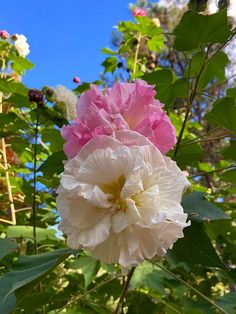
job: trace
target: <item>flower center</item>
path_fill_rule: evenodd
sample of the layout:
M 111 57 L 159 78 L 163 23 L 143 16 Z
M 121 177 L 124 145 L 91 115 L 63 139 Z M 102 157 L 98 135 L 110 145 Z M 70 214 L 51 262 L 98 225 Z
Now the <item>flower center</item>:
M 110 184 L 104 184 L 101 188 L 104 193 L 109 194 L 112 196 L 110 200 L 112 201 L 114 205 L 116 205 L 118 212 L 119 210 L 126 211 L 127 207 L 126 201 L 122 199 L 120 195 L 123 187 L 125 183 L 126 179 L 124 175 L 121 175 L 117 181 Z

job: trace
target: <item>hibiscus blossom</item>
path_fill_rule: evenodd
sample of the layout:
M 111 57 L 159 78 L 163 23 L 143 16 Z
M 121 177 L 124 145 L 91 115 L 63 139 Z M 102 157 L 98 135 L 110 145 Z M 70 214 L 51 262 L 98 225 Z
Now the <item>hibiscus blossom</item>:
M 64 147 L 65 153 L 69 158 L 73 158 L 79 150 L 83 147 L 84 143 L 88 141 L 94 136 L 99 134 L 108 135 L 112 135 L 114 131 L 128 129 L 136 131 L 142 134 L 155 144 L 158 149 L 164 154 L 170 150 L 176 142 L 175 129 L 170 120 L 162 108 L 162 104 L 154 98 L 156 93 L 153 86 L 149 85 L 144 81 L 138 80 L 134 83 L 115 83 L 112 88 L 106 90 L 104 94 L 93 84 L 90 90 L 84 93 L 80 98 L 77 105 L 77 109 L 78 117 L 71 126 L 63 126 L 62 133 L 67 142 Z
M 68 246 L 77 249 L 82 247 L 86 249 L 96 258 L 107 263 L 118 263 L 125 268 L 140 263 L 145 259 L 149 259 L 155 256 L 162 257 L 178 238 L 183 237 L 183 228 L 190 224 L 186 222 L 187 216 L 180 204 L 183 192 L 188 188 L 189 183 L 184 174 L 170 158 L 166 157 L 145 137 L 134 131 L 115 131 L 112 137 L 104 135 L 95 137 L 86 144 L 74 158 L 67 162 L 58 192 L 57 205 L 62 218 L 60 228 L 67 236 Z

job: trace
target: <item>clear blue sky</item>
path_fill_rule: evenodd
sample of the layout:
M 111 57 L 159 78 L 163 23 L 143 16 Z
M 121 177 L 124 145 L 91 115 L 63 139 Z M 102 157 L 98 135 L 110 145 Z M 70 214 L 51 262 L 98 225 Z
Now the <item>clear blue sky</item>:
M 14 33 L 25 34 L 30 45 L 31 52 L 28 57 L 35 65 L 34 69 L 27 72 L 23 79 L 27 86 L 32 87 L 40 87 L 44 85 L 54 86 L 60 84 L 70 87 L 75 87 L 72 82 L 73 76 L 79 76 L 82 81 L 92 81 L 98 78 L 101 68 L 100 64 L 104 59 L 104 55 L 100 52 L 100 48 L 110 45 L 112 27 L 122 20 L 127 20 L 131 18 L 128 8 L 129 0 L 104 0 L 100 1 L 94 0 L 39 0 L 35 1 L 29 0 L 10 0 L 6 1 L 1 1 L 0 16 L 0 29 L 6 29 L 12 34 Z

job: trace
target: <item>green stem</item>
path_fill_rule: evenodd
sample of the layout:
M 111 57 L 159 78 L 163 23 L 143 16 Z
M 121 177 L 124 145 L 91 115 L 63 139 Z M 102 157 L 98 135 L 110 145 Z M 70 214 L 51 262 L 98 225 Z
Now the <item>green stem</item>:
M 196 141 L 191 141 L 190 143 L 190 141 L 180 145 L 180 147 L 187 146 L 185 145 L 190 145 L 200 143 L 213 141 L 223 139 L 226 137 L 228 137 L 234 134 L 232 133 L 228 133 L 217 137 L 206 139 L 204 139 Z
M 132 267 L 129 273 L 128 273 L 126 281 L 124 281 L 124 283 L 120 298 L 117 305 L 115 312 L 115 314 L 121 314 L 123 313 L 123 309 L 124 301 L 129 285 L 131 279 L 135 270 L 135 267 Z
M 154 264 L 166 272 L 174 278 L 179 281 L 192 290 L 197 294 L 200 296 L 213 306 L 220 311 L 225 314 L 229 314 L 226 311 L 219 306 L 213 301 L 202 293 L 197 289 L 190 284 L 186 282 L 178 276 L 176 275 L 172 272 L 163 266 L 158 263 L 153 262 L 153 264 Z
M 142 36 L 140 32 L 138 35 L 137 41 L 138 41 L 135 53 L 134 63 L 133 66 L 133 70 L 132 74 L 135 75 L 136 71 L 137 64 L 138 62 L 138 58 L 140 46 L 141 38 Z
M 35 254 L 37 254 L 37 243 L 36 224 L 36 206 L 37 208 L 36 200 L 37 186 L 36 188 L 37 182 L 37 150 L 38 134 L 39 120 L 39 116 L 37 113 L 36 121 L 36 125 L 34 131 L 34 137 L 35 141 L 34 142 L 34 157 L 33 176 L 33 203 L 32 207 L 33 211 L 33 232 L 34 244 Z

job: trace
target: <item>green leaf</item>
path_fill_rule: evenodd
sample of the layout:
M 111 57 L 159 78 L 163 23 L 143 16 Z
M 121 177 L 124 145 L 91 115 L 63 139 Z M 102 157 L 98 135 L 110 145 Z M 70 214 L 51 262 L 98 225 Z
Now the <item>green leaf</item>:
M 0 279 L 0 312 L 6 314 L 10 313 L 14 308 L 16 302 L 16 298 L 15 293 L 17 292 L 19 301 L 22 298 L 26 292 L 30 290 L 44 277 L 67 258 L 68 256 L 72 254 L 73 250 L 67 248 L 65 249 L 61 249 L 46 253 L 40 254 L 33 256 L 24 256 L 20 257 L 15 265 L 13 270 L 9 272 L 4 274 Z
M 14 241 L 12 239 L 4 238 L 5 239 L 0 238 L 0 259 L 2 259 L 2 258 L 10 253 L 15 250 L 18 246 L 18 244 Z
M 140 288 L 153 289 L 160 293 L 165 294 L 166 284 L 165 280 L 168 279 L 172 279 L 172 277 L 158 268 L 158 267 L 147 261 L 145 261 L 142 263 L 136 268 L 131 281 L 131 287 L 135 289 Z
M 222 179 L 226 181 L 228 181 L 232 183 L 234 185 L 236 185 L 236 169 L 232 169 L 234 170 L 229 170 L 224 172 L 220 177 Z
M 174 245 L 172 249 L 168 251 L 168 257 L 172 262 L 176 264 L 180 262 L 183 262 L 191 266 L 194 266 L 198 264 L 208 267 L 216 267 L 224 269 L 227 269 L 225 265 L 217 254 L 212 244 L 210 239 L 207 234 L 203 228 L 202 224 L 192 222 L 190 227 L 184 228 L 184 237 L 179 239 Z
M 229 97 L 225 97 L 218 100 L 214 103 L 213 108 L 210 112 L 205 115 L 205 119 L 211 123 L 217 125 L 223 126 L 234 132 L 236 132 L 236 125 L 235 120 L 236 122 L 236 109 L 235 100 Z
M 61 150 L 63 146 L 64 142 L 64 141 L 59 130 L 55 129 L 51 129 L 47 128 L 48 129 L 44 129 L 41 134 L 42 138 L 42 140 L 46 143 L 50 142 L 50 148 L 52 152 L 55 152 Z
M 25 70 L 29 70 L 33 68 L 34 66 L 35 65 L 28 60 L 28 59 L 14 55 L 14 57 L 12 59 L 13 63 L 12 64 L 12 69 L 18 74 L 23 74 Z
M 178 153 L 174 158 L 180 168 L 184 168 L 188 165 L 197 165 L 203 154 L 201 146 L 199 144 L 193 143 L 194 144 L 182 146 L 178 151 Z M 184 144 L 184 141 L 181 142 Z
M 229 159 L 236 160 L 236 141 L 231 141 L 230 144 L 230 146 L 226 148 L 222 151 L 222 154 L 224 158 Z
M 32 239 L 33 242 L 33 226 L 30 226 L 18 225 L 16 226 L 9 226 L 6 231 L 8 237 L 15 238 L 21 237 L 26 238 Z M 55 234 L 57 232 L 53 229 L 48 229 L 37 227 L 36 230 L 37 236 L 37 240 L 39 243 L 44 240 L 49 239 L 58 241 L 58 239 Z
M 135 291 L 131 294 L 127 295 L 127 302 L 129 305 L 127 314 L 145 314 L 143 313 L 154 314 L 161 313 L 161 312 L 157 310 L 157 306 L 152 300 L 151 296 L 147 295 L 145 292 Z M 170 314 L 172 313 L 164 312 L 162 313 L 166 313 Z
M 97 80 L 90 83 L 88 82 L 85 82 L 83 83 L 73 90 L 73 92 L 77 94 L 81 94 L 86 91 L 90 89 L 90 85 L 93 84 L 97 85 L 101 85 L 101 81 Z
M 150 40 L 149 39 L 147 43 L 149 50 L 156 52 L 160 52 L 161 50 L 164 46 L 164 36 L 161 34 L 158 34 L 154 35 Z
M 115 55 L 119 53 L 117 51 L 113 51 L 113 50 L 107 47 L 103 48 L 101 50 L 104 54 Z
M 198 83 L 198 87 L 199 89 L 203 89 L 208 83 L 217 78 L 218 80 L 223 81 L 225 78 L 225 68 L 229 60 L 227 56 L 224 52 L 221 51 L 212 58 L 210 60 L 207 64 L 206 63 L 202 72 Z M 196 77 L 200 71 L 201 68 L 204 63 L 204 60 L 205 56 L 203 53 L 199 52 L 193 56 L 191 63 L 190 73 L 190 77 Z M 185 75 L 186 76 L 188 72 L 187 68 Z
M 28 91 L 24 84 L 17 82 L 12 81 L 8 81 L 5 79 L 0 79 L 0 91 L 1 91 L 5 94 L 16 93 L 20 95 L 26 96 Z
M 109 57 L 107 58 L 106 58 L 104 62 L 103 61 L 102 65 L 104 68 L 104 73 L 111 72 L 113 73 L 115 70 L 117 66 L 117 58 L 115 57 Z
M 59 151 L 55 152 L 51 155 L 48 158 L 38 169 L 38 171 L 42 171 L 45 176 L 50 177 L 54 174 L 59 174 L 64 171 L 64 166 L 62 162 L 62 161 L 67 159 L 67 158 L 63 151 Z
M 28 96 L 20 95 L 22 94 L 16 94 L 16 93 L 12 95 L 8 98 L 7 99 L 7 103 L 9 103 L 21 108 L 27 107 L 25 108 L 31 108 L 31 106 L 32 106 L 30 101 L 29 100 Z
M 230 88 L 228 89 L 227 90 L 226 96 L 227 94 L 227 96 L 232 98 L 236 98 L 236 88 Z
M 170 96 L 170 87 L 173 81 L 173 74 L 171 70 L 167 69 L 162 69 L 164 70 L 159 70 L 143 76 L 142 77 L 147 83 L 151 84 L 156 85 L 157 95 L 158 99 L 162 102 L 167 104 L 168 101 Z
M 166 108 L 167 108 L 174 104 L 176 99 L 179 97 L 183 98 L 187 97 L 188 89 L 188 83 L 187 79 L 183 78 L 175 80 L 174 79 L 174 75 L 172 71 L 168 69 L 161 69 L 163 70 L 158 70 L 148 74 L 142 76 L 142 79 L 146 81 L 147 83 L 155 85 L 155 88 L 157 92 L 157 99 L 164 103 Z
M 236 310 L 236 294 L 234 293 L 228 293 L 223 296 L 218 297 L 216 300 L 216 304 L 217 304 L 221 307 L 229 314 L 235 314 Z
M 186 51 L 195 49 L 199 48 L 201 44 L 215 43 L 219 43 L 223 44 L 227 40 L 231 33 L 228 23 L 227 14 L 227 10 L 223 10 L 211 15 L 202 15 L 197 13 L 193 11 L 187 11 L 183 16 L 180 22 L 174 31 L 175 38 L 174 48 L 180 51 Z
M 212 203 L 207 200 L 204 193 L 196 191 L 195 191 L 190 194 L 186 194 L 183 199 L 182 203 L 183 209 L 184 207 L 184 212 L 188 213 L 189 218 L 194 221 L 208 221 L 224 219 L 229 219 L 230 217 Z
M 119 23 L 118 28 L 119 31 L 124 33 L 125 32 L 131 32 L 129 31 L 135 32 L 139 30 L 139 28 L 138 24 L 134 23 L 130 21 L 123 21 Z
M 97 267 L 99 263 L 97 260 L 90 256 L 81 256 L 77 258 L 71 266 L 71 268 L 75 269 L 76 268 L 81 268 L 84 277 L 85 285 L 86 290 L 87 288 L 93 279 L 96 273 Z

